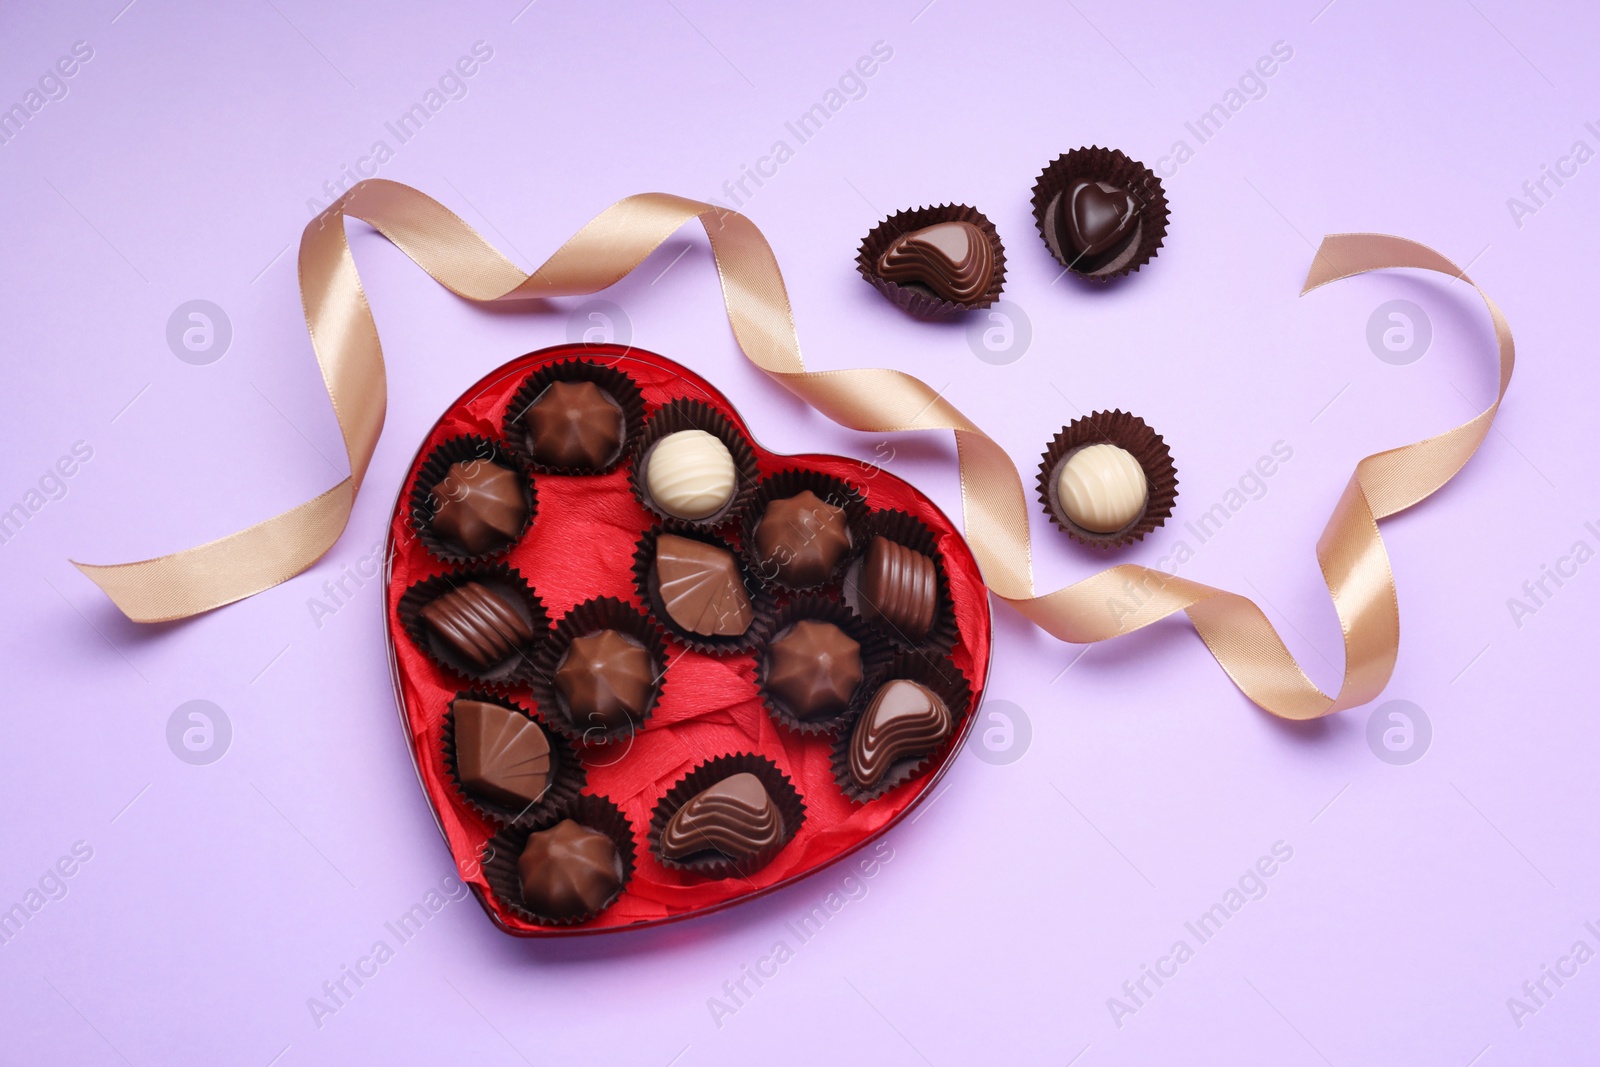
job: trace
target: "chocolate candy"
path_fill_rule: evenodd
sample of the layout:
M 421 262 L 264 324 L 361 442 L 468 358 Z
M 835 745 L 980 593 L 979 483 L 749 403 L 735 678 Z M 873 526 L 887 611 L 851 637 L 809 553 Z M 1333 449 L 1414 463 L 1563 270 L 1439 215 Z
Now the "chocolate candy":
M 656 543 L 655 572 L 660 596 L 667 615 L 684 630 L 704 636 L 732 637 L 745 633 L 753 622 L 754 612 L 737 560 L 730 552 L 717 546 L 671 534 L 662 534 Z
M 597 913 L 608 905 L 620 890 L 624 876 L 624 865 L 616 844 L 609 835 L 565 818 L 552 828 L 530 834 L 517 864 L 524 906 L 537 915 L 554 919 L 573 920 Z
M 784 828 L 780 813 L 760 779 L 752 773 L 742 772 L 727 777 L 692 797 L 668 821 L 661 838 L 662 853 L 667 859 L 681 860 L 712 850 L 734 860 L 746 859 L 782 840 Z
M 780 700 L 794 717 L 803 720 L 827 718 L 844 712 L 863 677 L 860 645 L 835 624 L 807 618 L 797 622 L 772 642 L 768 650 L 765 687 L 770 694 Z
M 851 737 L 848 755 L 849 771 L 854 782 L 863 790 L 872 790 L 898 761 L 928 754 L 951 733 L 954 724 L 950 711 L 938 695 L 920 683 L 898 678 L 883 686 L 857 721 Z
M 1102 443 L 1086 446 L 1073 453 L 1060 468 L 1057 485 L 1057 497 L 1068 519 L 1087 530 L 1098 533 L 1110 533 L 1120 530 L 1136 519 L 1143 509 L 1148 495 L 1146 476 L 1137 459 L 1126 450 L 1115 445 Z
M 986 293 L 993 277 L 994 255 L 988 236 L 976 225 L 963 221 L 946 221 L 922 228 L 896 238 L 878 259 L 877 270 L 881 277 L 891 282 L 921 284 L 943 299 L 961 303 L 973 301 Z
M 933 560 L 919 552 L 880 536 L 871 541 L 859 578 L 861 614 L 869 620 L 885 624 L 909 640 L 919 640 L 926 636 L 932 627 L 938 602 L 937 568 Z
M 443 479 L 432 487 L 433 498 L 437 503 L 431 522 L 435 535 L 460 546 L 469 555 L 477 555 L 504 547 L 520 533 L 528 514 L 528 506 L 519 475 L 514 471 L 485 460 L 474 459 L 451 464 Z
M 674 517 L 689 520 L 700 520 L 714 515 L 729 504 L 735 493 L 737 472 L 730 450 L 719 438 L 703 430 L 687 429 L 666 435 L 650 449 L 646 459 L 645 480 L 650 497 L 661 510 Z
M 625 437 L 625 418 L 622 408 L 613 397 L 598 385 L 585 381 L 554 381 L 528 407 L 522 417 L 528 436 L 528 448 L 534 459 L 549 466 L 588 469 L 601 468 L 616 458 Z
M 826 502 L 808 489 L 792 497 L 774 500 L 767 505 L 754 531 L 754 540 L 762 572 L 792 587 L 801 588 L 823 584 L 833 574 L 850 550 L 851 540 L 846 513 L 842 508 Z
M 421 609 L 421 617 L 449 646 L 479 669 L 486 669 L 504 660 L 532 640 L 533 632 L 528 622 L 499 594 L 476 582 L 469 582 L 436 598 Z
M 496 704 L 459 698 L 452 703 L 456 766 L 461 785 L 470 792 L 511 808 L 524 808 L 541 800 L 549 786 L 552 773 L 552 756 L 549 741 L 539 725 L 521 712 Z
M 1059 203 L 1053 207 L 1059 244 L 1079 270 L 1089 272 L 1115 259 L 1140 236 L 1140 215 L 1137 201 L 1129 190 L 1113 183 L 1080 178 L 1070 183 L 1059 195 Z
M 642 720 L 655 689 L 655 671 L 649 652 L 638 640 L 617 630 L 606 629 L 573 639 L 554 673 L 554 685 L 565 701 L 573 724 L 580 728 L 598 727 L 603 730 L 613 730 Z

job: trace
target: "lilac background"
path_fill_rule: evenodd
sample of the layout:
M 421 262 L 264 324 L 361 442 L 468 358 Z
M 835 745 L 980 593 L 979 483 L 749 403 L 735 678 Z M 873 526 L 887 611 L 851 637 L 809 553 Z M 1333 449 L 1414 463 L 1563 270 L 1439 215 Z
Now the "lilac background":
M 94 455 L 0 550 L 9 710 L 0 744 L 0 910 L 19 902 L 81 840 L 94 855 L 0 950 L 5 1060 L 34 1063 L 630 1062 L 1119 1063 L 1573 1063 L 1600 1033 L 1600 963 L 1589 962 L 1518 1024 L 1506 1002 L 1600 925 L 1595 697 L 1579 666 L 1593 657 L 1600 563 L 1591 562 L 1518 626 L 1506 602 L 1600 523 L 1588 430 L 1599 399 L 1591 349 L 1600 163 L 1589 163 L 1518 224 L 1506 202 L 1600 127 L 1590 5 L 1471 0 L 1140 6 L 936 3 L 741 5 L 675 0 L 603 9 L 551 0 L 424 5 L 99 0 L 85 5 L 8 4 L 0 15 L 0 106 L 10 106 L 80 40 L 95 54 L 0 152 L 6 380 L 0 510 L 19 502 L 78 440 Z M 347 535 L 308 575 L 181 626 L 129 625 L 67 562 L 141 559 L 228 533 L 318 494 L 347 470 L 300 316 L 292 247 L 322 187 L 384 139 L 395 152 L 379 173 L 436 195 L 527 268 L 615 198 L 650 189 L 717 198 L 880 40 L 894 55 L 745 205 L 779 253 L 811 367 L 898 366 L 942 387 L 1028 471 L 1045 441 L 1080 409 L 1130 407 L 1168 436 L 1183 480 L 1174 521 L 1120 559 L 1153 564 L 1279 440 L 1294 455 L 1180 573 L 1255 595 L 1316 680 L 1334 685 L 1341 644 L 1311 548 L 1356 459 L 1464 422 L 1492 396 L 1492 344 L 1474 293 L 1437 277 L 1373 276 L 1295 297 L 1322 233 L 1365 228 L 1416 237 L 1465 264 L 1509 314 L 1524 359 L 1497 429 L 1457 483 L 1384 529 L 1402 597 L 1404 644 L 1387 698 L 1414 701 L 1433 724 L 1432 748 L 1406 767 L 1380 762 L 1367 742 L 1368 708 L 1296 728 L 1254 710 L 1180 621 L 1086 650 L 1061 646 L 997 606 L 995 669 L 980 738 L 1006 700 L 1032 724 L 995 766 L 964 752 L 938 800 L 887 839 L 894 858 L 861 884 L 835 869 L 749 907 L 658 932 L 557 944 L 516 942 L 496 932 L 471 900 L 451 903 L 319 1027 L 307 1002 L 451 872 L 395 723 L 375 582 L 318 625 L 312 598 L 373 550 L 416 442 L 451 396 L 511 355 L 564 340 L 575 300 L 535 315 L 485 313 L 451 297 L 371 231 L 350 227 L 391 370 L 388 428 Z M 639 342 L 717 381 L 772 447 L 872 457 L 958 509 L 951 440 L 853 435 L 799 406 L 744 362 L 729 337 L 703 236 L 686 230 L 611 293 Z M 961 328 L 908 321 L 852 272 L 854 244 L 883 213 L 945 199 L 977 204 L 1008 242 L 1008 297 L 1031 320 L 1032 346 L 1009 366 L 977 360 Z M 1181 138 L 1196 152 L 1168 181 L 1173 229 L 1155 264 L 1103 293 L 1062 279 L 1033 232 L 1027 192 L 1044 162 L 1077 144 L 1112 144 L 1155 163 Z M 1432 322 L 1432 348 L 1409 367 L 1380 362 L 1365 342 L 1368 316 L 1393 297 L 1417 302 Z M 232 321 L 232 348 L 208 367 L 180 362 L 164 338 L 169 314 L 194 297 L 215 301 Z M 234 735 L 220 761 L 191 767 L 168 749 L 168 717 L 192 698 L 222 706 Z M 1185 929 L 1280 840 L 1294 855 L 1207 945 Z M 494 55 L 408 144 L 385 129 L 480 40 Z M 1280 40 L 1294 54 L 1207 144 L 1185 129 Z M 1035 515 L 1040 588 L 1084 577 L 1099 565 Z M 719 1025 L 707 1003 L 781 939 L 795 955 Z M 1138 1006 L 1121 989 L 1183 938 L 1195 955 Z M 805 945 L 785 925 L 846 889 L 852 899 Z

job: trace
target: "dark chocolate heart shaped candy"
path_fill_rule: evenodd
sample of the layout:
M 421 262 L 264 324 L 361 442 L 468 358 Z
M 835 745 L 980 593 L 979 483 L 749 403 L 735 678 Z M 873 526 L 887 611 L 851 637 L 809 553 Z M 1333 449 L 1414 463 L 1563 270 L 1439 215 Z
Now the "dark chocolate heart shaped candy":
M 1137 202 L 1129 191 L 1110 183 L 1080 179 L 1069 186 L 1062 194 L 1067 202 L 1067 210 L 1058 215 L 1064 230 L 1062 244 L 1080 257 L 1095 257 L 1118 251 L 1136 234 L 1139 222 Z

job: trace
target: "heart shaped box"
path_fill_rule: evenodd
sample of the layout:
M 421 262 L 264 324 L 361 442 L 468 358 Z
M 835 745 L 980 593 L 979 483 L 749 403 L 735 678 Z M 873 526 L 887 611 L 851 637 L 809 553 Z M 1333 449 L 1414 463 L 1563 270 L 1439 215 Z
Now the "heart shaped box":
M 759 446 L 730 402 L 705 380 L 675 362 L 640 349 L 609 345 L 563 345 L 521 356 L 485 376 L 453 402 L 424 438 L 398 496 L 391 519 L 385 557 L 385 632 L 398 707 L 420 783 L 459 872 L 497 927 L 519 937 L 563 936 L 607 932 L 681 920 L 753 899 L 828 866 L 878 838 L 931 794 L 967 738 L 986 684 L 991 652 L 990 602 L 976 563 L 956 526 L 921 492 L 875 465 L 838 456 L 773 454 Z M 670 663 L 656 708 L 619 755 L 613 745 L 585 759 L 586 793 L 613 801 L 632 825 L 634 874 L 614 903 L 586 922 L 559 926 L 530 922 L 497 897 L 484 876 L 484 848 L 500 827 L 461 794 L 446 760 L 445 717 L 456 694 L 482 687 L 450 672 L 419 648 L 400 622 L 399 601 L 416 582 L 463 568 L 432 557 L 411 523 L 412 484 L 432 451 L 447 439 L 474 434 L 500 443 L 507 408 L 532 371 L 575 357 L 616 368 L 638 384 L 650 413 L 672 399 L 692 398 L 726 415 L 755 448 L 761 477 L 800 467 L 844 480 L 862 493 L 873 513 L 897 510 L 913 515 L 932 532 L 948 583 L 956 630 L 953 648 L 928 652 L 957 669 L 971 691 L 969 710 L 918 776 L 862 804 L 847 798 L 833 775 L 830 737 L 787 730 L 772 720 L 756 687 L 755 651 L 720 656 L 691 651 L 669 635 Z M 629 489 L 634 455 L 608 473 L 596 475 L 533 474 L 539 505 L 534 523 L 510 550 L 495 559 L 525 576 L 553 621 L 592 597 L 612 596 L 648 612 L 635 587 L 632 560 L 642 534 L 661 525 Z M 707 759 L 746 752 L 773 760 L 803 797 L 806 816 L 798 832 L 771 862 L 747 876 L 712 879 L 667 868 L 656 861 L 646 840 L 656 802 L 679 780 Z M 524 684 L 507 690 L 513 701 L 540 713 Z M 737 521 L 719 532 L 737 543 Z M 780 606 L 792 595 L 775 590 Z

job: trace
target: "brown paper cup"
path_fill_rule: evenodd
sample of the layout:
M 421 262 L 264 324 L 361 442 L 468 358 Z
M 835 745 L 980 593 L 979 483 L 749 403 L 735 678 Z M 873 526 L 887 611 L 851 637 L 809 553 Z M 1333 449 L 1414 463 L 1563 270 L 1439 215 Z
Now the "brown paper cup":
M 864 547 L 869 513 L 862 493 L 846 481 L 819 472 L 800 469 L 786 469 L 763 478 L 745 508 L 742 536 L 746 559 L 753 573 L 775 588 L 791 591 L 823 588 L 839 582 L 855 554 Z M 852 546 L 826 581 L 811 586 L 792 584 L 783 580 L 779 559 L 762 559 L 756 544 L 755 533 L 770 503 L 792 497 L 808 490 L 824 501 L 844 509 Z
M 1100 549 L 1124 546 L 1141 539 L 1171 516 L 1179 485 L 1170 452 L 1162 437 L 1140 418 L 1119 410 L 1095 412 L 1073 421 L 1056 435 L 1042 457 L 1038 478 L 1039 496 L 1051 520 L 1077 542 Z M 1060 469 L 1075 452 L 1090 445 L 1106 443 L 1113 444 L 1131 453 L 1144 471 L 1147 488 L 1146 503 L 1138 516 L 1121 530 L 1105 533 L 1088 530 L 1069 519 L 1056 491 Z
M 672 870 L 687 871 L 711 879 L 748 875 L 769 863 L 792 839 L 804 820 L 806 806 L 790 779 L 769 759 L 748 752 L 717 757 L 699 765 L 668 789 L 654 809 L 648 835 L 651 851 L 659 863 Z M 676 812 L 697 794 L 728 777 L 747 771 L 760 779 L 778 811 L 783 828 L 779 842 L 747 857 L 734 859 L 712 849 L 681 859 L 669 859 L 662 852 L 662 838 L 668 823 Z
M 927 526 L 910 514 L 896 510 L 871 512 L 867 536 L 860 551 L 846 571 L 842 592 L 842 600 L 873 629 L 900 649 L 922 651 L 933 649 L 941 654 L 953 648 L 959 638 L 950 590 L 942 555 L 937 548 L 937 538 Z M 861 573 L 865 563 L 866 550 L 874 536 L 882 536 L 933 559 L 937 578 L 937 602 L 932 625 L 926 636 L 917 640 L 886 622 L 873 619 L 863 608 Z
M 570 926 L 586 922 L 602 912 L 626 891 L 634 870 L 636 850 L 633 828 L 624 813 L 608 798 L 580 795 L 536 825 L 507 826 L 487 842 L 479 858 L 483 875 L 491 893 L 511 912 L 527 922 L 548 926 Z M 561 918 L 540 915 L 524 903 L 517 863 L 532 833 L 552 827 L 565 818 L 607 834 L 616 843 L 623 869 L 622 885 L 617 894 L 595 911 L 577 917 Z
M 533 825 L 576 798 L 585 784 L 586 774 L 571 744 L 539 717 L 520 704 L 503 696 L 479 691 L 464 691 L 457 694 L 445 716 L 442 731 L 442 744 L 445 767 L 458 793 L 475 812 L 503 826 L 512 824 Z M 467 790 L 460 781 L 455 741 L 455 701 L 474 700 L 502 706 L 533 720 L 543 729 L 550 744 L 553 771 L 544 793 L 536 803 L 524 809 L 515 809 Z
M 636 549 L 633 570 L 635 585 L 642 602 L 647 605 L 656 622 L 671 635 L 694 650 L 711 655 L 720 655 L 746 651 L 758 645 L 769 631 L 775 607 L 773 595 L 759 578 L 750 571 L 743 557 L 724 540 L 697 530 L 670 526 L 666 529 L 650 529 L 643 535 Z M 655 552 L 658 539 L 665 532 L 710 544 L 729 551 L 739 565 L 746 593 L 751 603 L 752 619 L 750 626 L 738 636 L 703 635 L 684 629 L 668 614 L 660 592 L 655 566 Z
M 811 596 L 796 598 L 777 612 L 772 627 L 772 636 L 758 653 L 752 672 L 765 707 L 772 719 L 782 727 L 803 735 L 833 735 L 862 709 L 871 696 L 871 679 L 885 667 L 892 653 L 892 647 L 887 639 L 879 634 L 842 602 L 827 598 Z M 863 676 L 846 707 L 838 713 L 824 718 L 805 719 L 800 717 L 778 696 L 767 689 L 770 650 L 797 622 L 813 620 L 834 624 L 860 645 Z
M 413 482 L 410 498 L 410 518 L 412 529 L 430 555 L 448 564 L 488 560 L 503 555 L 519 542 L 533 522 L 537 511 L 537 496 L 533 481 L 519 458 L 496 442 L 478 435 L 467 435 L 447 439 L 435 447 L 423 464 Z M 432 489 L 446 476 L 453 463 L 473 461 L 492 463 L 512 471 L 519 477 L 527 510 L 526 518 L 517 534 L 495 549 L 476 555 L 467 553 L 465 547 L 438 536 L 432 528 L 432 521 L 440 503 Z
M 534 658 L 527 679 L 534 701 L 553 730 L 584 750 L 618 743 L 643 730 L 664 687 L 671 655 L 660 629 L 654 621 L 623 601 L 608 596 L 579 603 L 556 623 L 550 639 L 543 643 Z M 574 639 L 608 629 L 617 631 L 637 641 L 649 655 L 656 681 L 654 692 L 638 720 L 610 729 L 577 720 L 555 682 L 555 675 Z
M 909 755 L 897 761 L 872 788 L 865 788 L 855 781 L 849 766 L 849 752 L 855 728 L 867 711 L 867 707 L 851 719 L 835 740 L 832 752 L 832 763 L 836 782 L 847 798 L 855 803 L 866 803 L 921 775 L 939 754 L 948 750 L 961 733 L 961 726 L 971 704 L 971 690 L 963 674 L 951 662 L 920 655 L 902 653 L 895 656 L 868 684 L 872 689 L 866 706 L 882 687 L 895 680 L 909 680 L 925 686 L 939 697 L 950 711 L 951 727 L 949 734 L 928 752 Z
M 402 627 L 416 645 L 440 666 L 467 679 L 482 683 L 500 692 L 515 685 L 532 659 L 537 647 L 548 635 L 550 623 L 546 610 L 536 593 L 517 570 L 502 562 L 477 566 L 432 577 L 415 583 L 402 596 L 396 608 Z M 472 582 L 479 583 L 497 594 L 528 623 L 534 635 L 525 646 L 514 650 L 505 660 L 481 671 L 437 635 L 421 615 L 421 608 L 448 591 Z
M 646 508 L 670 523 L 698 529 L 716 529 L 737 518 L 758 484 L 759 475 L 757 458 L 749 441 L 725 415 L 703 402 L 680 397 L 660 407 L 650 418 L 639 441 L 639 451 L 634 463 L 631 483 L 634 495 Z M 735 466 L 735 486 L 729 501 L 719 510 L 706 518 L 694 520 L 674 516 L 657 504 L 648 490 L 647 473 L 654 448 L 665 436 L 685 430 L 700 430 L 711 434 L 727 447 Z
M 1144 165 L 1119 150 L 1094 147 L 1076 149 L 1058 157 L 1044 168 L 1036 181 L 1032 197 L 1033 212 L 1040 235 L 1058 263 L 1082 277 L 1101 282 L 1138 270 L 1158 253 L 1166 234 L 1170 213 L 1164 189 L 1158 177 Z M 1138 235 L 1122 249 L 1090 258 L 1078 256 L 1065 246 L 1060 233 L 1059 211 L 1064 209 L 1061 194 L 1078 179 L 1102 181 L 1128 189 L 1136 202 L 1139 219 Z
M 879 223 L 865 236 L 858 250 L 857 271 L 895 305 L 915 317 L 932 320 L 948 318 L 966 311 L 989 307 L 999 298 L 1005 278 L 1005 257 L 1003 245 L 993 224 L 982 213 L 967 205 L 944 204 L 900 211 Z M 990 285 L 986 292 L 970 302 L 956 302 L 943 299 L 924 286 L 913 283 L 902 284 L 883 278 L 878 272 L 877 263 L 884 252 L 900 236 L 938 223 L 959 221 L 971 223 L 979 228 L 989 240 L 993 251 L 994 265 Z
M 564 475 L 604 474 L 616 468 L 633 452 L 644 425 L 645 402 L 639 388 L 630 376 L 615 368 L 587 359 L 575 358 L 548 364 L 532 372 L 511 399 L 503 418 L 503 434 L 511 448 L 535 471 Z M 620 407 L 624 420 L 623 438 L 616 452 L 603 464 L 594 468 L 546 464 L 535 458 L 528 432 L 522 420 L 525 412 L 551 384 L 558 381 L 593 383 L 606 392 Z

